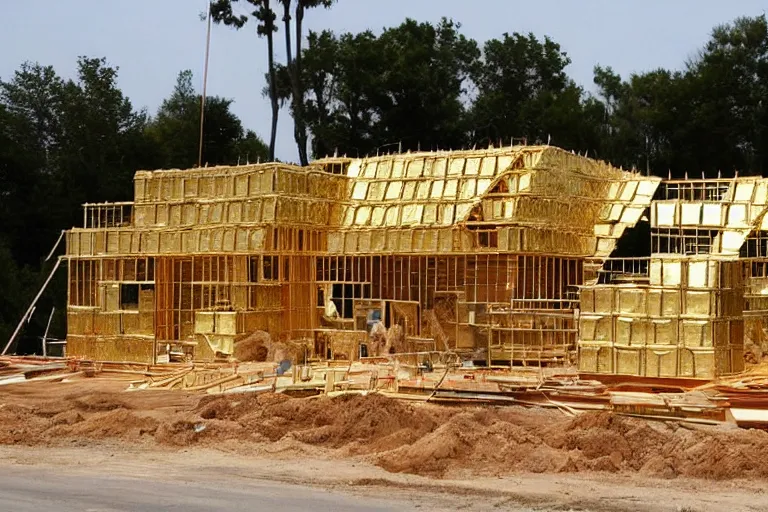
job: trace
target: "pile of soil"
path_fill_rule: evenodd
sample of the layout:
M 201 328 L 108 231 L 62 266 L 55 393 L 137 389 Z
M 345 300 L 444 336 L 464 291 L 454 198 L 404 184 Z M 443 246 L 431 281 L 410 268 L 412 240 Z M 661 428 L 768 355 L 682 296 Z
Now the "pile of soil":
M 238 361 L 245 362 L 264 362 L 268 360 L 269 350 L 272 342 L 269 333 L 262 331 L 256 331 L 243 338 L 235 341 L 234 346 L 234 356 Z
M 285 360 L 289 360 L 294 363 L 300 362 L 303 353 L 300 346 L 296 344 L 288 342 L 272 340 L 270 334 L 264 331 L 256 331 L 239 339 L 236 339 L 234 345 L 234 358 L 241 362 L 268 362 L 279 363 Z
M 764 431 L 655 422 L 605 413 L 585 413 L 571 419 L 556 411 L 515 407 L 446 407 L 393 400 L 377 394 L 336 397 L 292 398 L 280 394 L 232 395 L 213 397 L 170 392 L 99 393 L 75 394 L 55 400 L 23 394 L 13 396 L 13 385 L 0 390 L 0 444 L 52 445 L 78 444 L 102 440 L 173 447 L 201 446 L 245 451 L 278 443 L 341 457 L 360 457 L 391 471 L 439 477 L 465 477 L 471 475 L 503 475 L 518 472 L 622 472 L 669 478 L 681 476 L 717 479 L 768 478 L 768 433 Z

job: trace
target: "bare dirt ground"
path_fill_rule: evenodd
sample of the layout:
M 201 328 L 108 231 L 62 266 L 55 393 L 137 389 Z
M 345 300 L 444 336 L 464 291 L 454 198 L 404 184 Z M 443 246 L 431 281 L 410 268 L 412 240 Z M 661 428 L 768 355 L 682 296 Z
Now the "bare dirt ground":
M 654 422 L 591 412 L 572 418 L 555 411 L 512 407 L 445 407 L 392 400 L 379 395 L 301 399 L 269 394 L 213 396 L 166 391 L 123 392 L 127 381 L 101 378 L 64 383 L 27 383 L 0 386 L 0 466 L 54 468 L 66 471 L 185 478 L 191 475 L 221 480 L 250 478 L 322 487 L 361 496 L 411 499 L 423 510 L 465 509 L 552 510 L 767 510 L 768 496 L 763 491 L 768 470 L 768 432 Z

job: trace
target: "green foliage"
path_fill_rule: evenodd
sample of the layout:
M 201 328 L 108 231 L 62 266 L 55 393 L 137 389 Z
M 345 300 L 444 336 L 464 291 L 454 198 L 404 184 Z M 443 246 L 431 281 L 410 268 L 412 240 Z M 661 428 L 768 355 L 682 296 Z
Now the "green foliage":
M 159 151 L 159 163 L 152 167 L 174 168 L 191 168 L 197 165 L 199 150 L 201 95 L 197 94 L 192 84 L 193 75 L 190 70 L 180 72 L 172 94 L 162 103 L 156 116 L 148 126 L 148 132 Z M 206 97 L 204 127 L 203 164 L 214 165 L 235 164 L 239 161 L 267 159 L 269 148 L 252 132 L 245 133 L 240 120 L 229 110 L 233 100 L 216 97 Z
M 460 147 L 464 141 L 467 121 L 463 99 L 466 81 L 479 54 L 477 44 L 459 33 L 459 25 L 445 19 L 436 26 L 408 19 L 400 26 L 386 30 L 378 37 L 369 31 L 354 35 L 349 33 L 337 36 L 328 31 L 309 34 L 309 45 L 303 55 L 303 81 L 306 86 L 304 106 L 308 126 L 313 136 L 312 150 L 316 157 L 336 152 L 359 155 L 374 153 L 383 146 L 390 148 L 399 146 L 403 149 Z M 290 92 L 282 89 L 282 96 L 290 96 Z
M 245 15 L 235 13 L 233 5 L 238 4 L 238 0 L 215 0 L 210 3 L 211 15 L 215 22 L 238 29 L 242 28 L 249 22 L 249 17 Z M 267 35 L 277 31 L 275 13 L 271 8 L 269 0 L 243 0 L 242 4 L 249 4 L 253 10 L 250 14 L 253 19 L 257 21 L 257 33 L 260 35 Z
M 505 34 L 482 45 L 462 35 L 460 24 L 444 19 L 434 24 L 409 20 L 376 34 L 370 31 L 356 33 L 310 32 L 305 50 L 295 38 L 296 57 L 284 67 L 274 64 L 272 41 L 276 18 L 269 0 L 241 0 L 249 15 L 232 8 L 239 0 L 214 0 L 211 11 L 214 21 L 237 28 L 255 21 L 257 33 L 266 36 L 271 73 L 267 83 L 273 109 L 272 152 L 279 101 L 288 102 L 297 121 L 295 137 L 300 150 L 310 132 L 314 156 L 337 153 L 358 156 L 384 151 L 470 147 L 525 137 L 530 143 L 546 142 L 659 175 L 724 176 L 765 173 L 768 168 L 768 24 L 765 16 L 742 18 L 715 28 L 700 52 L 680 71 L 657 69 L 623 78 L 607 66 L 594 67 L 595 95 L 586 93 L 566 74 L 570 59 L 555 41 L 530 34 Z M 117 85 L 118 70 L 103 59 L 80 58 L 75 78 L 66 81 L 50 67 L 24 63 L 16 73 L 0 82 L 0 291 L 0 343 L 10 334 L 53 264 L 42 261 L 60 231 L 82 222 L 81 203 L 131 199 L 133 173 L 138 169 L 191 167 L 197 163 L 201 96 L 193 88 L 191 72 L 182 72 L 173 91 L 154 116 L 133 107 Z M 271 159 L 269 148 L 231 113 L 232 100 L 212 96 L 206 99 L 204 162 L 211 165 Z M 58 308 L 52 335 L 63 336 L 66 281 L 62 272 L 51 284 L 25 332 L 28 337 L 41 334 L 51 306 Z M 280 4 L 292 8 L 298 36 L 305 9 L 331 6 L 332 0 L 280 0 Z
M 753 18 L 743 18 L 715 28 L 709 41 L 683 72 L 672 72 L 661 69 L 632 76 L 625 82 L 609 68 L 596 67 L 595 80 L 607 113 L 601 156 L 618 164 L 637 168 L 661 175 L 671 174 L 681 178 L 686 172 L 693 176 L 731 176 L 737 171 L 743 174 L 763 174 L 768 167 L 768 26 L 765 15 Z
M 6 241 L 0 238 L 0 290 L 4 291 L 0 295 L 0 342 L 2 347 L 10 337 L 23 311 L 19 311 L 19 301 L 30 299 L 29 286 L 34 282 L 27 267 L 19 268 L 18 264 L 13 257 Z
M 268 161 L 268 147 L 260 137 L 253 130 L 247 130 L 244 134 L 235 141 L 232 153 L 228 162 L 233 165 Z
M 478 95 L 473 107 L 474 120 L 478 125 L 478 132 L 491 140 L 504 139 L 524 134 L 531 139 L 538 139 L 546 141 L 551 117 L 544 114 L 549 110 L 556 110 L 564 102 L 567 109 L 578 106 L 580 91 L 572 92 L 576 87 L 566 74 L 564 69 L 571 61 L 557 43 L 547 38 L 542 42 L 532 34 L 526 36 L 517 33 L 510 35 L 505 33 L 501 40 L 491 39 L 484 45 L 483 58 L 477 67 L 477 72 L 474 78 L 478 89 Z
M 691 121 L 696 132 L 702 139 L 697 138 L 689 142 L 701 146 L 702 151 L 697 162 L 708 170 L 717 168 L 727 172 L 736 169 L 746 172 L 761 174 L 768 169 L 768 26 L 766 15 L 753 18 L 742 18 L 714 29 L 710 40 L 699 56 L 691 65 L 688 73 L 692 90 L 687 91 L 693 98 L 693 109 Z
M 461 35 L 459 25 L 446 19 L 435 25 L 408 20 L 377 35 L 371 32 L 335 34 L 329 31 L 311 32 L 302 55 L 303 107 L 315 157 L 331 154 L 367 155 L 383 150 L 452 147 L 508 143 L 513 138 L 525 138 L 530 143 L 547 143 L 584 152 L 620 165 L 662 175 L 731 175 L 735 172 L 762 174 L 768 165 L 768 31 L 765 16 L 739 19 L 714 29 L 709 41 L 683 71 L 656 70 L 632 75 L 625 81 L 609 67 L 595 66 L 596 95 L 588 94 L 567 75 L 568 56 L 553 39 L 513 33 L 485 42 L 481 52 L 476 42 Z M 282 101 L 292 100 L 289 69 L 277 68 L 278 95 Z
M 488 41 L 481 52 L 478 43 L 460 34 L 460 24 L 444 19 L 436 25 L 407 20 L 398 27 L 385 29 L 379 37 L 369 31 L 358 34 L 309 33 L 309 47 L 303 53 L 304 108 L 313 140 L 312 152 L 317 156 L 335 153 L 358 155 L 372 154 L 380 150 L 454 148 L 510 141 L 514 137 L 526 137 L 529 141 L 550 142 L 568 148 L 592 148 L 600 144 L 605 107 L 593 98 L 588 98 L 564 72 L 569 60 L 557 44 L 547 38 L 541 42 L 534 35 L 505 34 L 502 39 Z M 285 69 L 278 70 L 279 97 L 289 99 L 292 91 L 286 88 Z
M 415 149 L 420 145 L 425 148 L 461 146 L 466 130 L 462 97 L 465 91 L 463 87 L 479 54 L 477 44 L 459 33 L 460 25 L 444 18 L 437 26 L 408 20 L 398 27 L 384 31 L 378 40 L 380 53 L 386 56 L 383 82 L 389 94 L 373 94 L 377 101 L 375 113 L 380 121 L 379 135 L 383 143 L 401 141 L 404 148 Z
M 78 65 L 78 81 L 68 81 L 63 87 L 60 104 L 59 122 L 61 127 L 61 134 L 57 146 L 59 172 L 57 178 L 68 203 L 75 203 L 124 200 L 131 199 L 133 173 L 142 162 L 143 155 L 133 150 L 137 145 L 141 147 L 148 120 L 146 112 L 134 110 L 132 105 L 116 85 L 118 68 L 107 66 L 105 59 L 80 58 Z M 74 224 L 79 215 L 69 217 Z
M 188 168 L 197 162 L 201 97 L 193 90 L 191 73 L 182 71 L 175 89 L 152 120 L 145 111 L 135 109 L 117 86 L 117 68 L 109 66 L 104 59 L 80 58 L 76 79 L 63 80 L 52 67 L 26 63 L 8 80 L 0 80 L 0 291 L 0 344 L 4 344 L 52 268 L 53 261 L 42 262 L 62 230 L 82 223 L 81 203 L 132 199 L 132 181 L 135 170 L 163 167 Z M 207 99 L 204 158 L 211 165 L 253 161 L 266 158 L 266 146 L 252 131 L 245 132 L 239 119 L 230 112 L 231 100 L 214 97 Z M 21 350 L 39 350 L 39 342 L 34 337 L 42 335 L 51 306 L 57 307 L 50 335 L 64 336 L 67 287 L 65 271 L 60 271 L 41 299 L 29 325 L 25 327 Z

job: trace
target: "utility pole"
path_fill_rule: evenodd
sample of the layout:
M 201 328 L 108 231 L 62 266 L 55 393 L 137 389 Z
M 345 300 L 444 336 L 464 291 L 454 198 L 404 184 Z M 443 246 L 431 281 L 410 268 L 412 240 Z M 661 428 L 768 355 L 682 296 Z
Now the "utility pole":
M 208 67 L 210 43 L 211 29 L 211 3 L 208 4 L 207 23 L 206 45 L 204 66 L 203 85 L 201 101 L 200 129 L 199 140 L 198 168 L 202 167 L 203 146 L 204 124 L 204 117 L 207 88 L 207 83 Z

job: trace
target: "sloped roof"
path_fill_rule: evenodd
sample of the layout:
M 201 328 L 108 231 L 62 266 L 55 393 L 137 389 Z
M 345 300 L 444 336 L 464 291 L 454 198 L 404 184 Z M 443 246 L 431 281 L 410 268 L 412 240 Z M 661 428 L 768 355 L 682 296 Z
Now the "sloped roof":
M 276 163 L 183 170 L 138 171 L 135 176 L 132 226 L 114 227 L 114 234 L 92 233 L 89 228 L 72 230 L 67 237 L 74 254 L 195 253 L 281 249 L 269 235 L 276 226 L 326 230 L 328 253 L 362 254 L 385 251 L 418 253 L 492 251 L 608 256 L 626 227 L 635 224 L 649 204 L 660 179 L 645 177 L 552 146 L 514 146 L 465 151 L 397 154 L 360 159 L 323 159 L 304 167 Z M 482 247 L 475 231 L 487 228 L 497 232 L 496 243 Z M 114 206 L 107 204 L 91 206 L 97 210 Z
M 622 171 L 605 163 L 580 156 L 552 146 L 513 146 L 483 150 L 388 155 L 351 161 L 347 169 L 349 201 L 342 212 L 341 226 L 347 228 L 376 228 L 434 226 L 448 226 L 467 221 L 473 209 L 489 194 L 504 191 L 508 199 L 513 195 L 537 200 L 541 222 L 548 222 L 546 205 L 556 201 L 568 203 L 591 202 L 598 208 L 611 199 L 620 183 L 639 175 Z M 507 200 L 501 207 L 505 210 L 496 220 L 514 222 L 520 205 Z
M 350 204 L 345 210 L 342 222 L 343 227 L 390 227 L 428 225 L 447 226 L 466 218 L 477 200 L 488 192 L 501 174 L 519 158 L 524 157 L 526 166 L 532 165 L 544 148 L 515 146 L 478 151 L 426 152 L 380 156 L 351 161 L 347 170 Z

